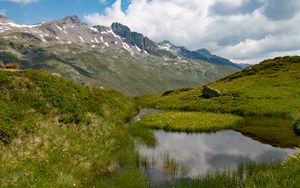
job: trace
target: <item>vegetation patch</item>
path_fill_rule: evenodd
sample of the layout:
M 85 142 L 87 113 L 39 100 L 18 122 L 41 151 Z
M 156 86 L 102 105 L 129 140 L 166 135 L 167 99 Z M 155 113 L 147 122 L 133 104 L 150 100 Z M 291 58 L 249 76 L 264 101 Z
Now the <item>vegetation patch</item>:
M 138 166 L 139 158 L 134 149 L 134 144 L 124 124 L 136 113 L 135 105 L 131 99 L 122 95 L 118 92 L 79 86 L 71 81 L 58 77 L 44 71 L 22 71 L 16 72 L 0 71 L 0 187 L 135 187 L 146 187 L 146 179 L 140 172 Z
M 233 128 L 238 125 L 238 123 L 244 118 L 229 114 L 221 114 L 205 112 L 190 112 L 168 111 L 163 112 L 148 114 L 142 117 L 140 121 L 135 122 L 136 125 L 147 127 L 149 128 L 162 129 L 169 131 L 175 131 L 194 132 L 205 131 L 207 132 L 220 130 L 224 129 Z

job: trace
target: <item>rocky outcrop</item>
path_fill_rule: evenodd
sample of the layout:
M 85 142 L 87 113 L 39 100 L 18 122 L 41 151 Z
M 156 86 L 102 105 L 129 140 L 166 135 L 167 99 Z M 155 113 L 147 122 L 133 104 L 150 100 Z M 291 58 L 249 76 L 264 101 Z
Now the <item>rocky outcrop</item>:
M 83 24 L 78 16 L 74 15 L 72 16 L 68 16 L 62 19 L 62 23 L 67 24 L 79 24 L 77 25 Z
M 158 48 L 155 42 L 154 42 L 147 37 L 143 37 L 145 36 L 141 34 L 136 32 L 132 32 L 127 26 L 114 22 L 116 23 L 112 23 L 111 27 L 114 33 L 119 36 L 123 38 L 127 44 L 129 44 L 133 46 L 136 46 L 142 50 L 147 50 L 145 51 L 151 52 L 157 49 L 159 49 Z
M 0 16 L 0 22 L 4 23 L 11 22 L 11 21 L 8 17 L 1 15 Z
M 203 91 L 203 92 L 202 96 L 206 98 L 210 98 L 217 97 L 221 96 L 221 92 L 218 90 L 211 88 L 207 86 L 204 86 Z

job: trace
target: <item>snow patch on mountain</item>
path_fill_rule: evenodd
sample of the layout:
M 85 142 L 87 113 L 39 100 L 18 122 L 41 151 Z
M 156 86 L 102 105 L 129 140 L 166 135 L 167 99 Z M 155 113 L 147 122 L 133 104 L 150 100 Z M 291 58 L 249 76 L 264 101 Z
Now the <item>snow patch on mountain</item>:
M 82 35 L 78 35 L 79 38 L 81 42 L 85 42 L 85 40 L 80 36 Z
M 54 25 L 61 31 L 63 31 L 63 29 L 57 25 Z
M 106 41 L 104 44 L 105 46 L 109 47 L 109 45 Z

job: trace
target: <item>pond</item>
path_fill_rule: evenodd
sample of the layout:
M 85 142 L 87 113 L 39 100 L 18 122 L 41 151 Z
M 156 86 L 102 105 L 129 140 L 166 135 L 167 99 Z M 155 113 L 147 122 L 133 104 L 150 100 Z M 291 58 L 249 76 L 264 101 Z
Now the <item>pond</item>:
M 141 144 L 137 145 L 137 149 L 141 157 L 144 162 L 142 166 L 143 171 L 149 178 L 152 183 L 158 183 L 164 181 L 172 180 L 182 178 L 194 178 L 212 172 L 236 169 L 240 164 L 246 164 L 251 161 L 261 163 L 267 163 L 281 161 L 288 157 L 288 155 L 294 152 L 296 150 L 285 148 L 279 148 L 269 145 L 261 143 L 243 135 L 241 133 L 231 130 L 220 131 L 215 133 L 192 133 L 194 134 L 168 132 L 161 130 L 154 130 L 157 141 L 157 145 L 154 147 L 149 147 Z

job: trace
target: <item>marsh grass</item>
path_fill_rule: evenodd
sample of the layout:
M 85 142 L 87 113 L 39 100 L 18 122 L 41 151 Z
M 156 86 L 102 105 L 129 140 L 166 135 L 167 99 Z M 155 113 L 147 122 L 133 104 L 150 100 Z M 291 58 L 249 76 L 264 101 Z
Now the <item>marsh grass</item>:
M 139 126 L 157 129 L 163 129 L 169 131 L 174 131 L 195 132 L 204 131 L 209 132 L 214 131 L 231 128 L 233 128 L 244 118 L 230 114 L 221 114 L 205 112 L 190 112 L 168 111 L 163 112 L 148 114 L 142 117 L 140 121 L 135 121 L 135 126 Z
M 182 177 L 186 176 L 189 170 L 187 166 L 176 161 L 177 160 L 173 158 L 168 154 L 164 154 L 166 155 L 162 156 L 163 165 L 163 169 L 169 174 L 170 174 L 175 177 L 177 176 L 181 176 Z
M 199 177 L 193 180 L 187 179 L 182 179 L 179 183 L 173 182 L 168 182 L 162 185 L 156 187 L 180 187 L 186 188 L 195 187 L 216 188 L 214 187 L 229 188 L 256 187 L 269 188 L 273 187 L 277 188 L 282 187 L 297 187 L 300 180 L 298 174 L 300 169 L 300 165 L 299 161 L 294 160 L 290 160 L 282 163 L 264 164 L 249 163 L 248 165 L 240 165 L 237 170 L 233 172 L 231 171 L 218 172 Z
M 148 146 L 152 146 L 154 147 L 157 143 L 157 141 L 153 131 L 151 129 L 144 127 L 139 126 L 138 123 L 134 122 L 132 122 L 129 128 L 129 132 L 139 143 L 144 144 Z

